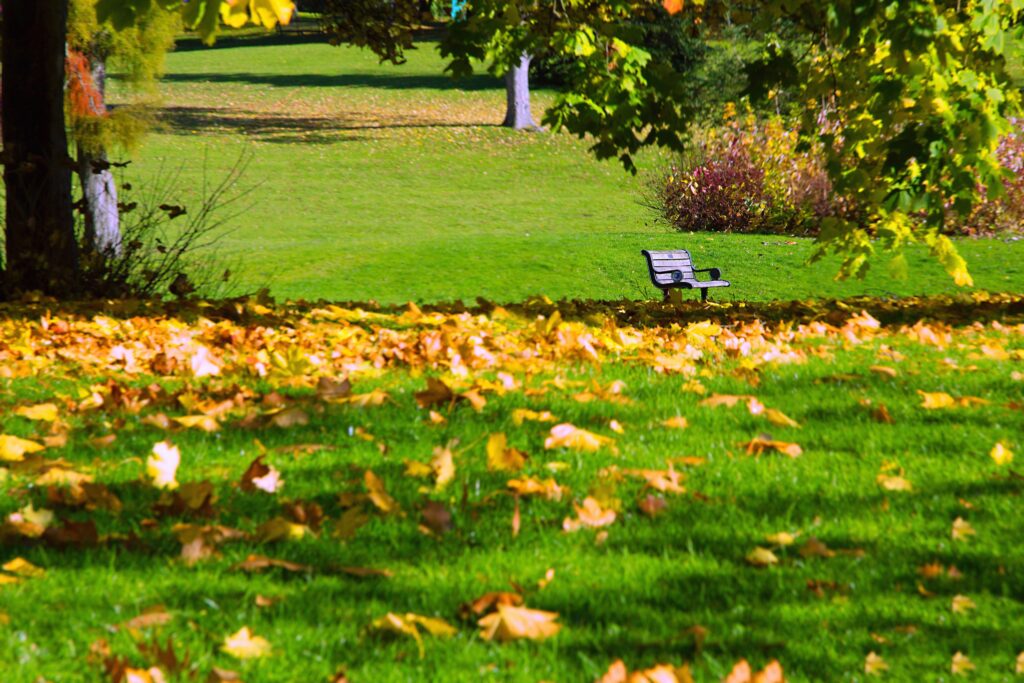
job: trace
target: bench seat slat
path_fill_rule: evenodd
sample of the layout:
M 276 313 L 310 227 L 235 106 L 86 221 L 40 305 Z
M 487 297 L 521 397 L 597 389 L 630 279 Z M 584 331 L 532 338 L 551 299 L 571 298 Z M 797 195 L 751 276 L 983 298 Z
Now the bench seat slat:
M 648 262 L 649 271 L 652 282 L 664 292 L 667 298 L 669 290 L 673 288 L 685 288 L 700 289 L 702 302 L 706 300 L 708 288 L 731 286 L 730 282 L 722 279 L 700 280 L 696 275 L 693 262 L 687 250 L 668 250 L 664 251 L 642 250 Z M 709 269 L 717 274 L 717 269 Z M 673 278 L 675 274 L 679 279 Z

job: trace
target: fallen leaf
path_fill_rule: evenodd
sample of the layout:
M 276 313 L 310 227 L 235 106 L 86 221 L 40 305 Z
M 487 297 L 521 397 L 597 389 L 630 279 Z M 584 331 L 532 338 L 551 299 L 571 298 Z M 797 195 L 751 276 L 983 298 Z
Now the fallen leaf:
M 400 505 L 387 492 L 382 481 L 370 470 L 366 470 L 364 474 L 364 481 L 370 500 L 378 509 L 386 514 L 396 513 L 400 511 Z
M 532 477 L 520 479 L 513 479 L 508 481 L 507 486 L 514 492 L 520 495 L 527 496 L 531 495 L 543 497 L 549 500 L 559 501 L 567 490 L 562 487 L 553 479 L 540 480 Z
M 765 540 L 774 545 L 784 547 L 792 545 L 796 541 L 797 534 L 793 534 L 788 532 L 778 532 L 778 533 L 766 535 Z
M 508 605 L 499 604 L 495 612 L 480 619 L 478 623 L 481 629 L 481 637 L 485 640 L 495 640 L 501 642 L 519 639 L 541 640 L 556 635 L 561 628 L 555 621 L 559 616 L 555 613 Z
M 285 482 L 279 477 L 281 473 L 272 466 L 264 463 L 265 456 L 261 455 L 252 461 L 242 476 L 240 486 L 243 491 L 252 492 L 259 490 L 271 494 L 277 492 Z
M 435 491 L 441 491 L 454 479 L 456 471 L 454 463 L 453 454 L 449 446 L 438 446 L 433 449 L 433 456 L 430 464 L 435 478 Z
M 178 483 L 176 479 L 176 473 L 180 463 L 180 453 L 178 448 L 168 441 L 162 441 L 155 444 L 152 449 L 152 453 L 146 461 L 147 473 L 155 487 L 165 489 L 174 489 L 178 487 Z
M 918 393 L 922 398 L 922 402 L 921 407 L 927 409 L 942 409 L 951 407 L 957 404 L 955 399 L 947 393 L 943 392 L 925 392 L 918 389 Z
M 527 459 L 526 454 L 517 449 L 508 447 L 506 435 L 502 433 L 494 433 L 489 436 L 487 446 L 487 466 L 490 471 L 518 471 L 524 467 Z
M 20 438 L 12 435 L 0 434 L 0 461 L 15 462 L 24 461 L 24 453 L 33 453 L 41 451 L 45 448 L 43 445 L 33 441 Z
M 272 518 L 258 526 L 254 534 L 255 539 L 263 543 L 268 543 L 286 540 L 298 540 L 302 538 L 310 531 L 308 527 L 304 525 L 294 523 L 282 517 L 279 516 Z
M 756 400 L 755 397 L 748 395 L 731 395 L 713 394 L 713 395 L 700 401 L 697 405 L 707 407 L 718 407 L 720 406 L 733 407 L 740 402 L 748 403 L 751 399 Z
M 888 491 L 899 491 L 908 492 L 912 490 L 912 485 L 908 480 L 901 476 L 890 475 L 882 473 L 877 476 L 877 481 L 882 488 Z
M 1005 444 L 1000 441 L 995 444 L 991 450 L 989 455 L 998 467 L 1010 464 L 1013 460 L 1014 454 Z
M 233 570 L 251 572 L 258 572 L 271 567 L 281 568 L 293 572 L 311 571 L 310 566 L 279 559 L 272 558 L 260 555 L 250 554 L 241 562 L 237 563 L 230 568 Z
M 116 628 L 122 630 L 135 630 L 149 628 L 164 625 L 168 623 L 173 619 L 173 615 L 167 611 L 163 605 L 155 605 L 145 610 L 139 615 L 120 624 Z
M 951 663 L 951 673 L 954 675 L 966 675 L 971 671 L 975 670 L 975 665 L 971 662 L 967 656 L 958 651 L 953 656 Z
M 970 536 L 976 535 L 976 531 L 967 521 L 960 517 L 957 517 L 952 524 L 951 536 L 954 541 L 966 542 Z
M 242 679 L 238 673 L 232 670 L 229 670 L 214 666 L 211 669 L 205 683 L 243 683 Z
M 33 421 L 43 421 L 52 422 L 56 420 L 58 416 L 58 408 L 56 404 L 52 403 L 45 403 L 36 405 L 19 407 L 13 412 L 17 415 Z
M 172 418 L 172 421 L 186 428 L 195 428 L 209 433 L 219 431 L 220 425 L 214 417 L 204 414 L 202 415 L 191 415 Z
M 322 400 L 329 401 L 337 401 L 346 398 L 351 395 L 351 383 L 347 377 L 336 380 L 322 375 L 317 381 L 316 392 L 317 396 Z
M 888 670 L 889 666 L 882 657 L 872 651 L 867 654 L 864 665 L 864 670 L 867 675 L 877 676 Z
M 514 424 L 518 426 L 522 425 L 524 421 L 553 422 L 557 419 L 548 411 L 542 411 L 540 412 L 522 408 L 512 410 L 511 417 Z
M 816 538 L 813 537 L 808 539 L 800 549 L 799 552 L 802 557 L 807 558 L 815 557 L 828 559 L 834 557 L 836 553 L 827 547 L 827 545 Z
M 953 597 L 951 603 L 951 608 L 954 613 L 964 614 L 976 608 L 976 604 L 973 600 L 966 596 L 957 594 Z
M 480 616 L 492 611 L 496 610 L 499 605 L 521 606 L 523 602 L 523 597 L 519 593 L 501 592 L 489 592 L 470 602 L 464 603 L 459 607 L 459 613 L 462 619 L 468 619 Z
M 20 557 L 16 557 L 2 565 L 3 570 L 15 575 L 26 578 L 37 578 L 45 575 L 45 570 Z
M 551 428 L 549 437 L 545 441 L 545 449 L 552 449 L 561 447 L 588 452 L 595 452 L 605 446 L 614 448 L 614 441 L 608 437 L 601 436 L 567 423 L 562 423 Z
M 780 411 L 770 408 L 766 408 L 763 412 L 764 417 L 770 422 L 776 426 L 787 427 L 800 428 L 800 424 Z
M 798 444 L 794 443 L 779 441 L 763 436 L 757 436 L 749 442 L 742 444 L 748 454 L 757 456 L 769 450 L 774 450 L 791 458 L 799 457 L 802 453 L 802 449 Z
M 271 645 L 265 638 L 253 635 L 247 625 L 235 633 L 226 637 L 220 649 L 227 654 L 239 659 L 246 659 L 264 657 L 269 655 L 271 651 Z
M 443 503 L 436 501 L 428 501 L 424 506 L 421 512 L 421 518 L 423 526 L 432 533 L 438 535 L 446 533 L 452 529 L 452 517 L 451 513 Z
M 574 505 L 577 515 L 577 519 L 566 518 L 563 522 L 563 529 L 567 532 L 573 532 L 585 527 L 590 528 L 597 528 L 607 526 L 613 523 L 617 516 L 613 509 L 602 509 L 600 503 L 592 497 L 586 497 L 581 506 Z
M 678 429 L 684 429 L 688 426 L 688 422 L 686 418 L 682 416 L 678 416 L 661 421 L 661 425 L 667 428 Z
M 776 555 L 769 549 L 761 547 L 755 547 L 745 558 L 746 562 L 756 567 L 766 567 L 778 564 L 779 561 Z
M 409 613 L 402 615 L 389 612 L 383 617 L 377 619 L 371 623 L 370 628 L 376 631 L 407 636 L 413 638 L 417 644 L 421 659 L 425 653 L 420 629 L 431 635 L 442 637 L 449 637 L 456 634 L 457 630 L 442 620 Z

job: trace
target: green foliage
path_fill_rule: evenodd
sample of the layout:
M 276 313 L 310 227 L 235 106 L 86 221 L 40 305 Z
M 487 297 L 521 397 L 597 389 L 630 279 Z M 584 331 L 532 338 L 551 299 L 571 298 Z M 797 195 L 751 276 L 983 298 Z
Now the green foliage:
M 260 185 L 254 196 L 259 209 L 229 224 L 233 231 L 218 244 L 218 253 L 240 263 L 239 282 L 248 292 L 268 285 L 275 296 L 313 299 L 436 302 L 482 296 L 504 302 L 538 294 L 567 298 L 632 299 L 658 296 L 647 280 L 641 249 L 690 248 L 698 262 L 721 267 L 734 287 L 712 293 L 715 300 L 803 299 L 810 296 L 897 295 L 950 292 L 955 286 L 919 245 L 906 253 L 914 278 L 899 282 L 880 279 L 832 281 L 839 264 L 834 256 L 808 265 L 812 241 L 749 235 L 677 234 L 664 229 L 638 201 L 649 175 L 663 168 L 668 156 L 646 149 L 636 160 L 642 172 L 634 177 L 586 153 L 588 143 L 563 134 L 521 135 L 488 124 L 495 103 L 504 97 L 503 83 L 484 74 L 460 81 L 440 75 L 443 65 L 433 41 L 419 40 L 402 67 L 382 64 L 367 50 L 267 37 L 233 40 L 230 49 L 182 49 L 170 54 L 163 90 L 167 112 L 130 169 L 132 184 L 143 188 L 164 169 L 183 167 L 184 177 L 199 177 L 207 149 L 211 174 L 224 175 L 245 146 L 259 148 L 247 177 Z M 977 286 L 994 291 L 1020 291 L 1024 286 L 1024 243 L 972 238 L 955 243 L 972 264 Z M 537 108 L 547 107 L 557 94 L 544 88 L 531 93 Z
M 907 3 L 865 3 L 774 0 L 757 4 L 756 10 L 736 9 L 732 3 L 707 0 L 685 4 L 681 16 L 711 32 L 723 26 L 743 26 L 763 40 L 763 50 L 747 71 L 752 95 L 765 95 L 778 86 L 791 87 L 801 111 L 801 136 L 823 144 L 827 168 L 835 189 L 864 211 L 864 223 L 835 218 L 822 233 L 816 256 L 837 251 L 843 258 L 842 276 L 866 273 L 869 257 L 879 249 L 897 253 L 910 242 L 926 244 L 959 285 L 972 282 L 962 260 L 941 233 L 948 206 L 965 215 L 986 193 L 1000 193 L 1003 174 L 994 150 L 1008 129 L 1007 118 L 1019 110 L 1019 94 L 1008 85 L 1003 56 L 1024 3 L 1019 0 L 960 1 L 918 0 Z M 527 22 L 515 1 L 480 0 L 465 23 L 463 34 L 446 44 L 454 72 L 465 71 L 471 57 L 481 58 L 482 45 L 507 58 L 508 52 L 493 49 L 510 41 L 575 54 L 584 75 L 545 117 L 546 123 L 594 138 L 593 150 L 601 157 L 617 157 L 632 170 L 637 150 L 652 143 L 682 151 L 698 111 L 671 65 L 655 60 L 636 38 L 631 21 L 663 10 L 650 2 L 568 2 L 537 14 L 559 20 Z M 777 38 L 780 25 L 798 39 L 784 42 Z M 924 223 L 908 219 L 921 211 L 928 217 Z

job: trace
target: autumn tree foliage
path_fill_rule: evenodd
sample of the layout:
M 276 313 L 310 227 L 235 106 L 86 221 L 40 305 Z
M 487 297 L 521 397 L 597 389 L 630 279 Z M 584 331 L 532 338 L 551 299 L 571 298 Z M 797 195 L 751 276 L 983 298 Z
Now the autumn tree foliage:
M 175 33 L 182 23 L 176 14 L 155 9 L 145 14 L 136 25 L 116 31 L 107 23 L 100 23 L 95 15 L 96 0 L 71 0 L 69 11 L 67 71 L 67 124 L 76 149 L 77 173 L 82 191 L 82 212 L 84 216 L 83 248 L 87 258 L 99 259 L 118 258 L 122 255 L 120 220 L 117 189 L 107 156 L 110 150 L 131 151 L 136 147 L 150 120 L 148 103 L 144 98 L 155 94 L 156 80 L 162 72 L 166 53 L 172 46 Z M 113 108 L 107 107 L 105 82 L 108 66 L 113 66 L 126 75 L 127 84 L 142 97 L 138 101 Z
M 69 156 L 65 112 L 66 49 L 68 34 L 69 0 L 9 0 L 4 3 L 2 28 L 2 83 L 4 102 L 2 114 L 4 179 L 6 193 L 5 254 L 1 294 L 8 297 L 19 292 L 38 291 L 63 297 L 78 293 L 80 263 L 71 207 L 71 170 L 76 166 Z M 97 0 L 95 8 L 98 23 L 109 22 L 117 31 L 144 23 L 152 8 L 179 13 L 186 26 L 197 29 L 208 40 L 212 42 L 222 20 L 232 26 L 251 21 L 270 27 L 290 19 L 294 6 L 289 0 L 195 0 L 185 4 L 172 0 Z M 90 105 L 89 83 L 82 79 L 78 102 L 88 110 Z M 151 53 L 155 48 L 143 42 L 142 49 Z M 92 88 L 96 86 L 95 75 L 91 74 Z

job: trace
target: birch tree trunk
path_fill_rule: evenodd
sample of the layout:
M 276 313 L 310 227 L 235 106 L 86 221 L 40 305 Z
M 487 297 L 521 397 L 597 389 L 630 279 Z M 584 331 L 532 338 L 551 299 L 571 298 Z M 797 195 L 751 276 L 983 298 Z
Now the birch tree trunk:
M 532 57 L 525 53 L 521 56 L 519 64 L 508 71 L 505 76 L 507 100 L 507 110 L 502 126 L 509 127 L 517 130 L 537 127 L 533 120 L 530 107 L 529 78 L 529 65 Z
M 78 171 L 85 207 L 85 243 L 88 248 L 108 258 L 119 258 L 122 253 L 122 238 L 120 228 L 116 183 L 109 167 L 106 149 L 101 149 L 95 153 L 90 153 L 83 145 L 78 144 Z M 106 113 L 105 96 L 105 59 L 96 55 L 90 62 L 92 79 L 99 97 L 95 114 L 100 115 Z
M 5 258 L 4 280 L 7 296 L 22 291 L 38 290 L 49 294 L 64 295 L 74 292 L 78 273 L 78 256 L 72 217 L 71 188 L 71 164 L 68 154 L 64 115 L 64 65 L 67 13 L 67 0 L 4 0 L 2 27 L 2 110 L 4 181 L 6 191 Z

